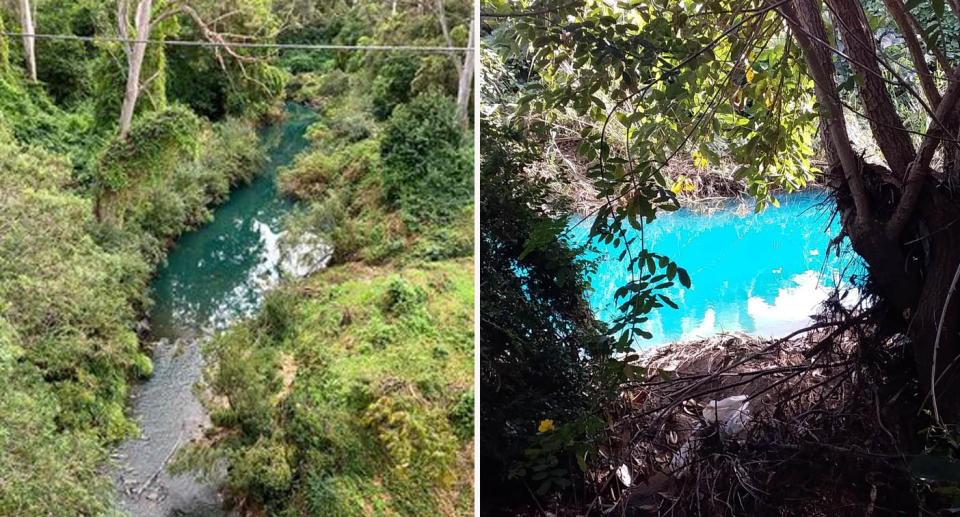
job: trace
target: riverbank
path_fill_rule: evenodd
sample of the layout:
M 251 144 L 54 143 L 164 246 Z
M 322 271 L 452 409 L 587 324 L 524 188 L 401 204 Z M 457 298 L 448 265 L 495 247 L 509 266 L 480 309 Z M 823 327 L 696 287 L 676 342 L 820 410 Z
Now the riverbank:
M 260 159 L 253 124 L 234 117 L 212 124 L 179 107 L 144 114 L 133 123 L 130 140 L 143 141 L 148 133 L 156 145 L 122 149 L 110 143 L 111 126 L 97 127 L 90 111 L 66 112 L 50 102 L 42 88 L 26 88 L 16 76 L 0 74 L 4 93 L 15 92 L 16 109 L 4 103 L 0 137 L 4 158 L 0 204 L 0 329 L 0 375 L 7 390 L 0 413 L 0 515 L 99 514 L 114 509 L 112 486 L 104 470 L 112 444 L 137 433 L 137 425 L 126 412 L 130 381 L 153 373 L 152 360 L 140 345 L 141 317 L 152 304 L 147 286 L 155 265 L 162 259 L 175 236 L 210 219 L 210 206 L 222 200 L 233 184 L 247 180 Z M 98 195 L 95 186 L 105 171 L 125 180 L 108 199 Z M 22 108 L 27 113 L 43 111 L 43 117 L 5 116 Z M 104 220 L 94 218 L 99 198 Z
M 149 330 L 142 339 L 150 348 L 154 366 L 150 378 L 132 387 L 129 412 L 138 423 L 140 435 L 121 444 L 115 451 L 115 475 L 120 502 L 132 515 L 221 515 L 221 502 L 216 485 L 198 483 L 190 476 L 170 476 L 164 468 L 179 447 L 201 435 L 210 422 L 207 413 L 193 392 L 193 385 L 199 380 L 203 361 L 200 346 L 214 333 L 259 309 L 265 292 L 279 283 L 281 255 L 279 239 L 283 232 L 283 219 L 294 203 L 277 193 L 275 173 L 277 168 L 291 163 L 295 155 L 306 147 L 305 130 L 317 117 L 311 109 L 288 103 L 282 114 L 273 117 L 259 130 L 257 148 L 263 150 L 262 168 L 251 181 L 234 189 L 224 203 L 216 206 L 211 222 L 181 236 L 160 267 L 150 286 L 154 303 L 149 313 Z
M 204 352 L 211 364 L 204 377 L 212 396 L 207 402 L 214 426 L 203 439 L 193 441 L 178 458 L 175 471 L 210 468 L 211 461 L 226 460 L 230 466 L 224 488 L 229 500 L 245 510 L 280 514 L 292 511 L 321 516 L 337 507 L 339 515 L 423 515 L 438 512 L 445 515 L 472 515 L 473 417 L 473 263 L 467 257 L 412 266 L 366 266 L 356 263 L 337 266 L 271 293 L 261 314 L 211 341 Z
M 615 399 L 602 402 L 606 424 L 597 439 L 599 457 L 587 456 L 588 469 L 584 472 L 585 498 L 574 504 L 550 508 L 558 516 L 582 515 L 590 510 L 650 517 L 672 511 L 686 515 L 783 515 L 794 516 L 861 515 L 863 508 L 874 508 L 875 514 L 904 511 L 916 506 L 916 498 L 935 497 L 917 485 L 912 475 L 933 467 L 914 463 L 918 456 L 913 430 L 917 400 L 910 394 L 885 390 L 885 383 L 903 373 L 883 366 L 891 351 L 871 348 L 872 358 L 860 354 L 870 339 L 862 333 L 870 327 L 849 319 L 828 320 L 791 334 L 787 339 L 759 339 L 733 332 L 693 342 L 664 345 L 634 358 L 631 367 L 639 372 L 637 380 L 622 384 Z M 519 515 L 538 515 L 536 499 Z M 825 510 L 822 502 L 831 501 L 831 510 Z
M 682 207 L 700 213 L 713 213 L 731 202 L 739 202 L 744 213 L 754 211 L 756 204 L 744 180 L 737 177 L 736 167 L 732 164 L 719 165 L 698 165 L 691 153 L 677 153 L 661 171 L 664 177 L 664 184 L 673 192 Z M 565 139 L 557 138 L 543 146 L 543 156 L 526 167 L 525 174 L 545 180 L 549 187 L 550 204 L 562 199 L 560 204 L 569 206 L 569 213 L 585 216 L 593 214 L 605 203 L 588 174 L 589 163 L 577 154 L 581 139 L 572 136 Z M 825 185 L 822 174 L 813 174 L 811 180 L 795 186 L 790 192 L 800 192 L 823 189 Z M 777 197 L 790 193 L 781 188 L 771 191 Z
M 261 311 L 212 340 L 206 348 L 203 391 L 213 425 L 174 456 L 172 472 L 206 477 L 216 471 L 227 472 L 220 483 L 229 505 L 242 513 L 322 515 L 473 515 L 473 139 L 450 94 L 434 86 L 420 93 L 412 85 L 420 63 L 453 68 L 449 60 L 415 56 L 386 56 L 368 71 L 333 65 L 298 76 L 290 95 L 318 108 L 320 119 L 307 130 L 308 148 L 276 175 L 279 191 L 299 201 L 285 222 L 283 241 L 320 240 L 332 250 L 328 268 L 302 277 L 293 274 L 267 296 Z

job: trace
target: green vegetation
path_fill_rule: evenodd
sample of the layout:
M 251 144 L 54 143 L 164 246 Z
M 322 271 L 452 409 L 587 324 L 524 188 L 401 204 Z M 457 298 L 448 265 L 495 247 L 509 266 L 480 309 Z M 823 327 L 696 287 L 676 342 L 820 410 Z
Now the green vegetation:
M 36 80 L 30 77 L 30 55 L 21 39 L 0 37 L 0 384 L 0 515 L 115 515 L 107 449 L 138 431 L 124 410 L 130 381 L 149 376 L 154 366 L 140 343 L 141 320 L 151 305 L 148 280 L 179 235 L 206 222 L 235 185 L 250 180 L 265 158 L 255 129 L 264 119 L 277 115 L 284 97 L 316 106 L 324 116 L 311 132 L 312 147 L 282 177 L 283 189 L 304 202 L 290 229 L 322 235 L 336 246 L 338 267 L 273 293 L 259 316 L 211 343 L 211 388 L 231 404 L 212 413 L 223 439 L 211 438 L 207 452 L 225 458 L 232 467 L 227 489 L 251 505 L 279 511 L 321 513 L 341 505 L 364 514 L 472 514 L 472 276 L 467 258 L 472 252 L 472 140 L 455 108 L 462 55 L 277 51 L 231 46 L 238 40 L 334 43 L 465 46 L 471 7 L 467 1 L 446 5 L 441 32 L 437 11 L 403 5 L 394 17 L 375 2 L 211 1 L 156 0 L 143 21 L 134 15 L 145 1 L 33 0 L 35 32 L 98 37 L 104 41 L 36 40 Z M 147 45 L 141 54 L 134 44 L 112 41 L 119 37 L 227 42 L 217 48 Z M 0 7 L 1 30 L 22 31 L 19 7 Z M 435 197 L 424 205 L 414 193 Z
M 207 464 L 221 458 L 229 462 L 228 492 L 275 515 L 420 515 L 438 512 L 450 515 L 472 514 L 472 452 L 473 278 L 472 259 L 465 258 L 396 269 L 346 264 L 272 294 L 261 316 L 238 326 L 211 342 L 206 352 L 215 365 L 207 374 L 217 445 L 192 449 L 180 459 L 183 465 Z
M 654 512 L 682 515 L 800 515 L 850 513 L 941 513 L 959 504 L 957 439 L 960 422 L 960 374 L 954 362 L 960 351 L 960 307 L 953 287 L 959 278 L 960 242 L 946 224 L 960 217 L 960 147 L 946 137 L 960 128 L 957 37 L 960 8 L 957 3 L 889 0 L 692 1 L 484 0 L 482 109 L 485 120 L 482 169 L 481 418 L 485 505 L 492 512 L 577 514 Z M 684 294 L 672 300 L 663 295 L 677 284 L 690 288 L 691 276 L 658 250 L 644 227 L 692 200 L 687 191 L 744 192 L 754 198 L 756 210 L 777 209 L 779 193 L 802 189 L 815 180 L 825 190 L 824 205 L 842 228 L 825 252 L 847 245 L 864 262 L 864 276 L 848 271 L 860 301 L 852 303 L 841 286 L 815 317 L 816 325 L 793 333 L 791 340 L 754 343 L 745 350 L 735 339 L 672 345 L 656 352 L 661 361 L 631 353 L 655 327 L 651 311 L 676 309 Z M 620 312 L 607 329 L 597 329 L 583 312 L 583 265 L 567 244 L 569 195 L 588 213 L 589 243 L 601 243 L 623 266 L 613 297 Z M 732 438 L 703 412 L 711 401 L 744 394 L 752 421 Z M 677 175 L 687 169 L 724 168 L 737 186 L 712 190 L 708 178 Z M 863 495 L 863 483 L 881 472 L 884 482 Z M 817 382 L 806 373 L 784 374 L 781 367 L 819 371 Z M 654 378 L 653 365 L 668 369 Z
M 278 61 L 292 73 L 289 97 L 316 106 L 321 119 L 307 130 L 310 147 L 277 174 L 280 190 L 300 201 L 300 208 L 288 219 L 289 240 L 305 234 L 320 236 L 335 249 L 331 268 L 289 283 L 270 293 L 259 315 L 216 337 L 206 349 L 205 387 L 213 424 L 205 440 L 182 449 L 172 468 L 209 474 L 216 465 L 228 465 L 225 492 L 245 511 L 279 515 L 469 515 L 473 514 L 473 268 L 472 135 L 456 110 L 457 56 L 289 51 Z M 394 17 L 377 2 L 319 7 L 302 14 L 299 25 L 279 36 L 285 42 L 446 45 L 434 12 L 401 5 Z M 468 1 L 445 6 L 452 38 L 464 44 L 470 9 Z
M 552 222 L 549 211 L 563 212 L 566 207 L 561 199 L 546 207 L 539 202 L 547 196 L 548 188 L 544 181 L 530 181 L 522 171 L 537 156 L 531 143 L 520 139 L 521 135 L 484 123 L 481 135 L 481 220 L 480 270 L 485 285 L 481 292 L 481 357 L 480 364 L 482 412 L 480 419 L 482 482 L 485 503 L 493 507 L 528 498 L 527 489 L 515 480 L 529 478 L 548 465 L 562 485 L 578 469 L 572 457 L 557 454 L 557 450 L 538 446 L 536 453 L 526 454 L 538 439 L 537 430 L 541 421 L 549 419 L 569 428 L 596 425 L 595 402 L 622 379 L 601 368 L 612 352 L 602 339 L 607 328 L 596 320 L 583 294 L 589 288 L 583 276 L 590 264 L 577 257 L 579 251 L 564 241 L 555 241 L 524 254 L 525 247 L 539 227 Z M 581 448 L 590 435 L 582 432 L 562 444 L 565 449 Z M 553 487 L 544 479 L 535 479 L 532 488 L 542 493 Z
M 0 401 L 0 515 L 101 515 L 113 513 L 113 487 L 105 473 L 108 447 L 138 431 L 124 411 L 129 383 L 135 378 L 150 376 L 153 365 L 139 343 L 138 322 L 150 306 L 148 282 L 153 269 L 177 236 L 211 218 L 211 205 L 224 199 L 234 184 L 249 180 L 263 159 L 255 129 L 263 110 L 255 104 L 249 111 L 224 99 L 222 112 L 230 114 L 211 122 L 165 94 L 164 50 L 152 48 L 153 77 L 126 139 L 117 139 L 118 99 L 123 97 L 124 73 L 114 45 L 55 41 L 37 41 L 38 83 L 24 77 L 21 41 L 0 36 L 0 286 L 0 379 L 6 390 Z M 38 32 L 115 36 L 114 7 L 81 0 L 37 3 Z M 0 8 L 0 25 L 19 31 L 18 13 Z M 172 37 L 187 36 L 178 29 L 173 23 L 164 33 Z M 262 91 L 243 93 L 245 86 L 235 84 L 236 95 L 263 95 Z M 277 91 L 270 97 L 259 97 L 266 106 L 278 102 Z

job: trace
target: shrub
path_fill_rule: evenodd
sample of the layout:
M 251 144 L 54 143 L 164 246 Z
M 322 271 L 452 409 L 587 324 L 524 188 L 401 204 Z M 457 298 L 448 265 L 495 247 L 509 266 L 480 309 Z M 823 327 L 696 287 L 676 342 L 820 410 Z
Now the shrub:
M 448 222 L 472 197 L 472 147 L 465 144 L 453 102 L 435 92 L 417 96 L 407 105 L 399 106 L 386 125 L 381 144 L 383 186 L 386 201 L 401 210 L 408 225 L 416 230 L 421 223 L 433 221 Z
M 231 468 L 229 472 L 229 483 L 236 489 L 252 497 L 257 501 L 262 501 L 277 497 L 290 489 L 293 476 L 291 468 L 287 461 L 289 453 L 286 445 L 273 440 L 261 439 L 251 446 L 243 450 L 241 454 L 237 455 L 231 463 Z
M 411 91 L 425 92 L 433 89 L 451 97 L 456 97 L 459 85 L 459 77 L 450 56 L 442 55 L 434 55 L 421 58 L 420 66 L 411 82 Z
M 314 72 L 296 75 L 291 84 L 292 90 L 291 98 L 298 102 L 306 102 L 314 104 L 322 104 L 346 93 L 350 87 L 349 76 L 339 69 L 333 69 L 326 72 Z
M 475 396 L 472 388 L 462 393 L 458 401 L 451 407 L 449 414 L 449 418 L 456 434 L 460 440 L 464 440 L 473 436 L 474 430 L 474 414 Z
M 193 112 L 182 106 L 176 106 L 167 110 L 151 113 L 135 120 L 126 139 L 115 139 L 103 155 L 98 172 L 98 184 L 102 190 L 118 191 L 127 187 L 133 179 L 148 179 L 155 175 L 168 173 L 172 167 L 186 153 L 192 153 L 196 148 L 199 120 Z
M 281 190 L 302 199 L 316 199 L 325 193 L 331 192 L 341 196 L 348 196 L 360 190 L 359 185 L 379 163 L 378 144 L 371 140 L 362 140 L 345 146 L 332 153 L 322 151 L 299 156 L 293 166 L 281 169 L 278 176 L 278 183 Z
M 410 313 L 421 307 L 426 298 L 426 294 L 423 289 L 399 276 L 395 276 L 391 278 L 384 300 L 384 309 L 386 313 L 396 315 L 402 315 Z
M 372 107 L 372 113 L 379 120 L 385 120 L 390 117 L 395 107 L 405 103 L 410 99 L 411 84 L 419 68 L 419 60 L 412 57 L 391 57 L 380 67 L 371 87 Z
M 518 141 L 522 136 L 485 124 L 481 131 L 481 184 L 480 273 L 484 286 L 480 293 L 480 379 L 481 401 L 480 425 L 482 485 L 497 496 L 488 498 L 492 511 L 499 504 L 513 504 L 527 493 L 526 485 L 542 481 L 527 478 L 532 469 L 542 469 L 545 461 L 577 469 L 572 437 L 536 460 L 542 463 L 531 467 L 528 451 L 545 448 L 536 445 L 540 420 L 555 420 L 557 428 L 582 441 L 589 436 L 587 423 L 592 422 L 602 392 L 615 385 L 594 366 L 610 357 L 603 345 L 604 325 L 596 320 L 584 296 L 588 286 L 583 277 L 588 264 L 562 238 L 548 239 L 543 247 L 525 251 L 533 233 L 563 229 L 564 220 L 553 220 L 546 210 L 552 208 L 565 214 L 562 204 L 544 208 L 543 199 L 548 199 L 545 182 L 527 176 L 524 168 L 535 152 Z
M 430 261 L 436 261 L 459 257 L 472 256 L 474 251 L 474 225 L 473 208 L 469 203 L 461 206 L 461 211 L 450 224 L 432 224 L 425 227 L 413 247 L 413 255 L 420 259 Z

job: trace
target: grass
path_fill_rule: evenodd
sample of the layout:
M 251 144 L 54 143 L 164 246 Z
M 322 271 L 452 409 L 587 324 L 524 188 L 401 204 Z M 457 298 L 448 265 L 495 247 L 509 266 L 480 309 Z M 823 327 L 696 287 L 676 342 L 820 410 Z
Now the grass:
M 467 515 L 472 514 L 473 424 L 473 262 L 469 257 L 400 268 L 353 263 L 335 267 L 272 294 L 262 314 L 212 341 L 207 351 L 213 365 L 206 373 L 214 428 L 210 442 L 185 450 L 174 469 L 194 468 L 226 457 L 231 462 L 227 490 L 243 497 L 246 504 L 277 515 Z

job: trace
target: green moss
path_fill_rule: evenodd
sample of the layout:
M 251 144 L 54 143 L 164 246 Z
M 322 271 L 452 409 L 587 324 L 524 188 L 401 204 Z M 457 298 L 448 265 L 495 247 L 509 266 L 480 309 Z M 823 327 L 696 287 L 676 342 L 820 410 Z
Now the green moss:
M 134 358 L 134 362 L 133 366 L 134 370 L 134 375 L 139 378 L 144 379 L 149 378 L 153 373 L 153 363 L 149 356 L 142 354 L 137 354 Z

